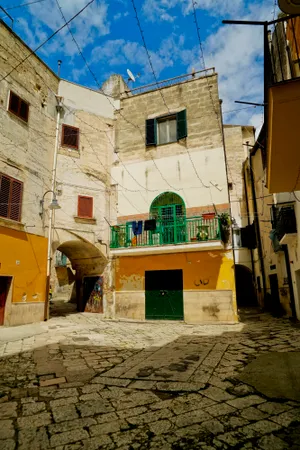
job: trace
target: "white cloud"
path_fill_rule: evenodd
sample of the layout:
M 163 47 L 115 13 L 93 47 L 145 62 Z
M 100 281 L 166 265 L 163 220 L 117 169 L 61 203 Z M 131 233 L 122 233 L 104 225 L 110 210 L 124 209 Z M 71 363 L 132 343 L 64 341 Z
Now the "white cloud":
M 137 69 L 141 72 L 140 82 L 145 83 L 155 81 L 150 67 L 148 58 L 144 46 L 137 42 L 127 41 L 123 39 L 106 41 L 102 46 L 98 46 L 93 49 L 91 57 L 92 64 L 93 63 L 105 62 L 108 66 L 115 67 L 127 65 L 128 66 L 138 65 L 141 68 Z M 172 35 L 161 42 L 159 49 L 149 51 L 156 75 L 158 78 L 163 70 L 174 65 L 176 61 L 181 60 L 184 44 L 184 40 L 183 36 L 178 36 Z M 125 67 L 123 69 L 125 72 Z
M 108 34 L 110 29 L 110 24 L 108 20 L 108 4 L 103 0 L 97 0 L 87 8 L 75 19 L 70 23 L 70 27 L 82 50 L 88 45 L 94 42 L 97 37 Z M 33 4 L 28 7 L 31 14 L 32 23 L 35 35 L 37 30 L 43 27 L 44 35 L 49 35 L 49 32 L 45 33 L 47 29 L 54 31 L 61 27 L 64 23 L 61 13 L 57 5 L 56 0 L 49 0 L 45 2 Z M 68 56 L 74 56 L 78 51 L 71 37 L 67 27 L 65 28 L 43 48 L 44 53 L 59 51 Z M 67 21 L 85 6 L 87 2 L 86 0 L 58 0 Z M 34 46 L 40 42 L 32 38 L 32 33 L 30 29 L 23 18 L 22 31 L 26 36 L 30 45 Z
M 119 12 L 113 16 L 113 19 L 116 21 L 121 20 L 119 19 L 124 18 L 128 16 L 129 14 L 129 12 L 127 11 L 123 13 Z
M 192 12 L 193 8 L 192 3 L 194 1 L 195 9 L 205 10 L 209 15 L 214 16 L 238 14 L 244 6 L 244 0 L 171 0 L 144 0 L 143 10 L 144 14 L 147 19 L 154 22 L 158 20 L 172 22 L 176 19 L 174 8 L 180 7 L 182 15 L 187 15 Z

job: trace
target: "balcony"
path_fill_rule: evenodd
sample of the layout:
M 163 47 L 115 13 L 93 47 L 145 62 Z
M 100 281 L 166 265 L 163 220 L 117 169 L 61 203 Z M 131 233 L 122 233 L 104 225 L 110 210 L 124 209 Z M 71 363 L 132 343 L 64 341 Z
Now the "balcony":
M 130 254 L 137 253 L 141 254 L 154 253 L 167 253 L 185 251 L 199 251 L 209 249 L 223 249 L 223 245 L 221 241 L 221 233 L 220 220 L 217 218 L 206 219 L 202 217 L 192 217 L 188 218 L 183 218 L 175 223 L 170 223 L 160 220 L 156 220 L 156 227 L 155 231 L 143 231 L 138 235 L 134 235 L 131 223 L 111 227 L 111 240 L 110 247 L 113 253 L 118 254 L 118 250 L 122 250 L 119 254 Z
M 294 203 L 286 203 L 282 204 L 273 205 L 271 209 L 271 220 L 273 229 L 271 239 L 277 244 L 277 248 L 275 251 L 281 250 L 280 245 L 291 244 L 297 236 L 297 225 L 294 207 Z
M 267 130 L 267 176 L 266 185 L 271 193 L 288 192 L 300 190 L 299 163 L 299 130 L 300 104 L 300 16 L 292 18 L 283 17 L 275 21 L 275 27 L 273 32 L 269 31 L 268 48 L 265 52 L 266 56 L 265 67 L 265 84 L 266 88 L 265 101 L 266 105 L 265 109 Z

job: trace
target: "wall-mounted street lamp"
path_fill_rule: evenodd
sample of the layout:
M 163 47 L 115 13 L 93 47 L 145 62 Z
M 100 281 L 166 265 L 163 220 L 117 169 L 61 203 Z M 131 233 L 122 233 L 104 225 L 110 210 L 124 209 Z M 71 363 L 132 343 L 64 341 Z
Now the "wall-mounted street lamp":
M 300 12 L 300 1 L 298 0 L 278 0 L 278 5 L 282 12 L 289 14 L 299 14 Z
M 53 193 L 52 201 L 51 202 L 48 207 L 49 210 L 52 210 L 61 209 L 60 205 L 58 203 L 55 192 L 51 190 L 49 190 L 45 192 L 41 200 L 40 201 L 40 216 L 43 217 L 44 211 L 44 201 L 45 195 L 51 192 Z

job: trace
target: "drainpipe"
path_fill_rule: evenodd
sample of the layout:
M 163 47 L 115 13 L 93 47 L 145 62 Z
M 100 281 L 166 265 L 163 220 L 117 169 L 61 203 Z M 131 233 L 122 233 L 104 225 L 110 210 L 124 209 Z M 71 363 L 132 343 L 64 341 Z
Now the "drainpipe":
M 45 321 L 49 319 L 49 299 L 50 277 L 51 273 L 52 251 L 52 238 L 53 232 L 54 212 L 51 208 L 49 211 L 48 234 L 47 264 L 46 292 L 45 304 L 44 313 L 44 319 Z M 57 158 L 59 143 L 59 136 L 60 122 L 61 114 L 63 110 L 62 101 L 62 97 L 56 96 L 57 101 L 56 110 L 57 110 L 56 127 L 55 146 L 54 150 L 52 172 L 51 188 L 52 194 L 52 201 L 55 194 L 56 180 Z
M 224 129 L 223 119 L 222 106 L 222 100 L 219 100 L 220 110 L 221 131 L 222 137 L 224 156 L 225 166 L 227 185 L 227 193 L 229 208 L 230 219 L 232 218 L 232 214 L 230 197 L 228 185 L 228 164 L 226 152 L 225 136 Z M 236 282 L 235 273 L 236 261 L 234 248 L 233 231 L 232 220 L 230 220 L 231 224 L 231 241 L 233 260 L 234 267 L 233 272 L 234 280 L 235 300 L 236 310 L 236 314 L 235 314 L 238 321 L 238 308 L 236 294 Z
M 254 221 L 257 238 L 258 253 L 259 255 L 260 265 L 262 277 L 264 299 L 265 301 L 267 291 L 266 288 L 266 280 L 263 255 L 261 240 L 261 236 L 258 215 L 258 213 L 256 197 L 255 185 L 253 172 L 252 165 L 252 157 L 251 152 L 248 151 L 250 174 L 251 185 L 251 189 L 253 201 L 254 217 Z M 249 143 L 247 141 L 247 147 Z
M 243 165 L 243 178 L 245 193 L 246 206 L 247 214 L 247 219 L 248 225 L 251 225 L 250 220 L 249 200 L 248 195 L 247 185 L 246 180 L 246 176 L 245 165 Z M 251 262 L 252 272 L 253 285 L 256 286 L 255 271 L 254 259 L 253 254 L 253 249 L 250 249 Z

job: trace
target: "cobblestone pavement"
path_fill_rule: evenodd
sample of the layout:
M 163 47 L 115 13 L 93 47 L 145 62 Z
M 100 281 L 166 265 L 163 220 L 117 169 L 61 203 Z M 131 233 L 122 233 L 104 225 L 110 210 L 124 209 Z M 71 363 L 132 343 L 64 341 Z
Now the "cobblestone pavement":
M 217 449 L 300 449 L 300 403 L 286 399 L 270 399 L 238 380 L 238 376 L 245 366 L 257 356 L 269 352 L 292 352 L 300 350 L 300 330 L 292 327 L 288 321 L 263 315 L 257 320 L 251 320 L 236 325 L 196 326 L 177 323 L 144 323 L 101 321 L 96 314 L 75 314 L 64 318 L 56 317 L 41 325 L 43 332 L 23 339 L 0 343 L 0 450 L 26 450 L 47 449 L 66 450 L 89 449 L 188 449 L 212 450 Z M 11 337 L 17 331 L 11 329 Z

